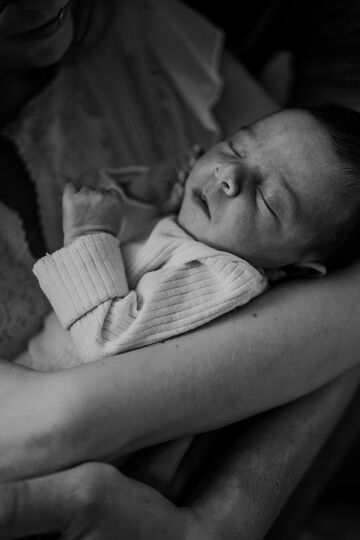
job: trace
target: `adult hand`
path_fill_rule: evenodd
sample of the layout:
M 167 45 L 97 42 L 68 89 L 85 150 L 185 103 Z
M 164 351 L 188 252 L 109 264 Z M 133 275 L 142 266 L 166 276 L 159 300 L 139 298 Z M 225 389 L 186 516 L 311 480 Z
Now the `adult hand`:
M 190 540 L 201 540 L 196 520 L 189 510 L 177 508 L 158 492 L 150 487 L 124 476 L 113 467 L 103 463 L 87 463 L 74 468 L 44 477 L 8 484 L 0 485 L 0 536 L 2 540 L 33 534 L 61 533 L 61 540 Z
M 120 229 L 122 218 L 122 202 L 116 190 L 109 190 L 101 188 L 94 188 L 86 186 L 76 189 L 74 185 L 70 183 L 65 186 L 63 197 L 63 221 L 64 243 L 66 246 L 72 241 L 79 236 L 96 232 L 107 232 L 116 236 Z

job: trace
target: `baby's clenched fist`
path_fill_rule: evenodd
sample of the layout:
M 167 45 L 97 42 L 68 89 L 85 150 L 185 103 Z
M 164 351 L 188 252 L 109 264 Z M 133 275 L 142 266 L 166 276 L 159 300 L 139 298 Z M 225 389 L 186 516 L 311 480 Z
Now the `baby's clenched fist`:
M 122 201 L 118 193 L 114 190 L 108 190 L 101 188 L 92 188 L 85 186 L 78 189 L 70 183 L 65 186 L 63 197 L 63 221 L 64 245 L 68 245 L 76 238 L 83 235 L 99 232 L 106 232 L 116 236 L 119 232 L 122 220 Z

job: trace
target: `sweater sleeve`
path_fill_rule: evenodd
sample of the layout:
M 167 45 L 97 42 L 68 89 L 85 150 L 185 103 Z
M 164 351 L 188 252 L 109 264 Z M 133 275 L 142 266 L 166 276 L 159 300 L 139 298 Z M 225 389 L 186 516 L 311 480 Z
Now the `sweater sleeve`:
M 226 253 L 181 262 L 173 260 L 156 270 L 145 273 L 139 280 L 135 290 L 128 290 L 123 262 L 117 240 L 109 234 L 104 233 L 81 237 L 69 246 L 43 258 L 33 267 L 43 290 L 48 297 L 63 326 L 70 330 L 82 360 L 87 362 L 160 341 L 195 328 L 245 303 L 262 292 L 266 286 L 266 280 L 259 272 L 244 261 Z

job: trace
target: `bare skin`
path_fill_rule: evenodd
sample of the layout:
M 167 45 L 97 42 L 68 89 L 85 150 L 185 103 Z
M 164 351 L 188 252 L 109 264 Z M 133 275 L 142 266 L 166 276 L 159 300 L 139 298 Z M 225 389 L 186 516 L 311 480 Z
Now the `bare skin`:
M 322 280 L 278 287 L 244 308 L 191 334 L 143 349 L 122 354 L 120 363 L 116 357 L 59 373 L 40 374 L 19 369 L 15 375 L 14 367 L 3 363 L 0 382 L 7 405 L 0 418 L 2 432 L 7 432 L 6 440 L 0 440 L 0 467 L 3 480 L 47 473 L 86 460 L 107 460 L 155 443 L 216 428 L 231 423 L 292 400 L 317 388 L 356 364 L 357 358 L 353 353 L 352 335 L 356 332 L 360 301 L 350 278 L 358 276 L 358 266 Z M 348 322 L 346 328 L 338 314 L 338 305 L 346 294 L 348 301 L 341 314 Z M 31 415 L 41 420 L 34 425 L 28 422 L 29 408 L 26 403 L 32 403 Z M 289 300 L 296 298 L 297 310 L 288 310 Z M 238 351 L 233 339 L 235 334 L 242 344 L 242 353 Z M 201 342 L 202 355 L 197 350 L 198 338 Z M 17 423 L 11 422 L 16 410 Z M 326 322 L 322 316 L 324 308 L 327 313 Z M 104 422 L 104 418 L 114 418 L 113 422 Z M 284 339 L 282 343 L 278 339 L 280 332 Z M 303 316 L 311 312 L 312 318 Z M 182 407 L 173 407 L 176 402 Z
M 225 440 L 231 441 L 227 451 L 217 456 L 221 466 L 209 461 L 204 469 L 204 451 L 209 443 L 203 440 L 200 454 L 193 456 L 189 467 L 185 465 L 172 488 L 173 494 L 180 490 L 185 479 L 193 474 L 201 461 L 203 466 L 203 474 L 191 499 L 185 507 L 178 508 L 152 488 L 124 476 L 111 466 L 101 463 L 90 463 L 47 476 L 0 486 L 1 513 L 0 518 L 0 533 L 3 540 L 27 534 L 49 533 L 55 530 L 61 531 L 63 540 L 78 538 L 85 540 L 106 540 L 118 538 L 119 532 L 125 540 L 138 540 L 149 538 L 164 540 L 225 540 L 234 536 L 242 540 L 256 540 L 263 537 L 280 509 L 316 454 L 320 443 L 325 441 L 358 382 L 352 371 L 345 376 L 313 394 L 276 411 L 259 416 L 242 430 L 236 426 L 232 427 Z M 293 423 L 294 416 L 303 426 Z

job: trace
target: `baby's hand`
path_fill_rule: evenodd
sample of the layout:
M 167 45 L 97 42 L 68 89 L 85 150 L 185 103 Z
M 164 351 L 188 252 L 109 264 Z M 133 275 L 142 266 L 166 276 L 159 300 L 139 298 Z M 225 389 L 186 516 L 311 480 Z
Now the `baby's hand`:
M 157 163 L 152 166 L 144 173 L 129 174 L 127 181 L 123 179 L 121 183 L 127 194 L 136 199 L 156 206 L 161 214 L 168 214 L 177 212 L 182 201 L 185 182 L 196 162 L 203 153 L 202 148 L 196 145 L 189 151 L 183 154 L 171 157 Z
M 195 165 L 197 160 L 203 155 L 204 151 L 200 146 L 195 145 L 190 151 L 177 157 L 174 161 L 174 167 L 177 166 L 176 175 L 172 184 L 169 184 L 169 193 L 166 199 L 163 200 L 159 211 L 164 214 L 170 214 L 178 211 L 181 205 L 183 199 L 186 182 L 190 173 Z M 148 174 L 152 172 L 151 168 Z
M 115 190 L 107 190 L 100 188 L 81 187 L 80 189 L 76 189 L 74 185 L 70 183 L 65 186 L 63 197 L 63 221 L 64 245 L 68 245 L 76 238 L 83 235 L 98 232 L 107 232 L 116 236 L 120 229 L 122 218 L 122 202 L 120 196 Z
M 196 162 L 204 152 L 200 146 L 195 145 L 191 150 L 185 153 L 163 161 L 151 167 L 148 171 L 146 181 L 154 197 L 157 198 L 156 204 L 161 214 L 166 214 L 174 213 L 179 210 L 183 197 L 185 184 L 190 173 Z

